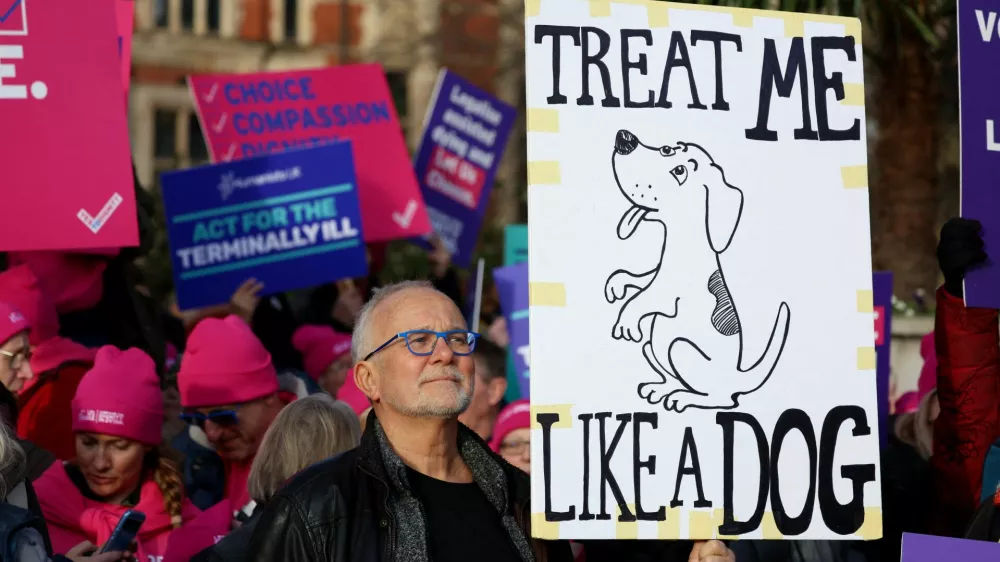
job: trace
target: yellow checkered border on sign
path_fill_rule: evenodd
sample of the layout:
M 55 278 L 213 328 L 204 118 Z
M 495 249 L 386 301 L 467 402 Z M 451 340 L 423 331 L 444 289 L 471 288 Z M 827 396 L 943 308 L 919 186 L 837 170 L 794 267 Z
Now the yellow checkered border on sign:
M 784 33 L 786 37 L 804 36 L 805 22 L 844 25 L 844 35 L 854 36 L 856 44 L 861 45 L 861 24 L 859 19 L 839 16 L 753 9 L 736 8 L 703 4 L 686 4 L 670 2 L 656 2 L 648 0 L 585 0 L 589 6 L 589 12 L 592 17 L 610 17 L 613 4 L 646 6 L 649 28 L 669 26 L 669 10 L 690 10 L 732 14 L 734 26 L 751 28 L 754 24 L 754 19 L 758 17 L 783 20 L 784 26 Z M 529 18 L 539 15 L 543 0 L 525 0 L 525 16 Z

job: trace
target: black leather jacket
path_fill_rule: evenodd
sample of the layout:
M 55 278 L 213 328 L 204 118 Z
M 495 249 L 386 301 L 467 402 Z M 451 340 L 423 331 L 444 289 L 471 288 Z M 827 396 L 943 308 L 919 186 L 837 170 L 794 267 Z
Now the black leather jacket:
M 249 543 L 250 561 L 261 562 L 279 560 L 293 562 L 397 562 L 396 549 L 398 522 L 394 521 L 390 507 L 390 478 L 383 461 L 379 440 L 373 428 L 377 422 L 371 413 L 359 447 L 312 466 L 295 476 L 270 500 L 261 516 Z M 460 426 L 460 431 L 474 439 L 502 469 L 506 479 L 510 511 L 525 537 L 530 537 L 530 490 L 528 476 L 501 459 L 467 428 Z M 572 554 L 568 542 L 530 540 L 535 562 L 572 562 Z

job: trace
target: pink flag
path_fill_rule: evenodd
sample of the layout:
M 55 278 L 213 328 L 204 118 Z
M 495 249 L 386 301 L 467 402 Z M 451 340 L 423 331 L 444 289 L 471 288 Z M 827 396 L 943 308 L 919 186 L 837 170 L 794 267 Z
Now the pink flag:
M 398 118 L 382 68 L 376 63 L 295 71 L 240 74 L 189 75 L 188 80 L 213 161 L 221 162 L 293 148 L 312 146 L 336 139 L 350 139 L 353 145 L 365 241 L 372 242 L 415 237 L 430 233 L 431 225 L 412 167 Z
M 120 60 L 113 38 L 117 36 L 114 9 L 109 2 L 82 2 L 78 0 L 0 0 L 0 154 L 0 194 L 3 200 L 3 218 L 0 222 L 0 246 L 3 250 L 80 249 L 131 246 L 139 244 L 125 105 L 121 90 Z

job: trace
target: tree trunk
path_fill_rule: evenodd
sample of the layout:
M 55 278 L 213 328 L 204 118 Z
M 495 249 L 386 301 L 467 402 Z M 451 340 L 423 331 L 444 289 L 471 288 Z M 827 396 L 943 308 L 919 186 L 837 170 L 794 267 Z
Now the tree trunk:
M 936 70 L 925 43 L 912 26 L 902 24 L 899 28 L 892 52 L 885 52 L 874 108 L 879 134 L 874 151 L 878 166 L 871 192 L 874 257 L 873 265 L 876 270 L 891 270 L 894 274 L 896 296 L 909 300 L 919 288 L 932 294 L 938 279 L 938 269 L 935 255 L 938 202 L 938 141 L 936 137 L 935 116 L 938 110 L 939 84 Z

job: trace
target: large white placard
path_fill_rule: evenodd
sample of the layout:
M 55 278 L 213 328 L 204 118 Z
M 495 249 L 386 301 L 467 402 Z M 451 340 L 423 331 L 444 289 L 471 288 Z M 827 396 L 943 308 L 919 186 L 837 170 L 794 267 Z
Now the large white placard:
M 882 536 L 863 76 L 858 19 L 642 1 L 527 0 L 526 19 L 532 367 L 532 533 L 539 538 L 661 538 L 873 539 Z

